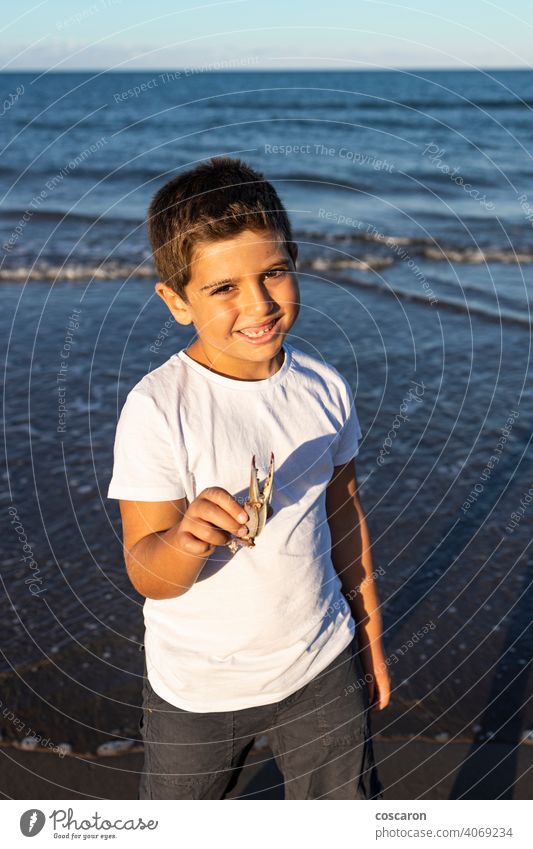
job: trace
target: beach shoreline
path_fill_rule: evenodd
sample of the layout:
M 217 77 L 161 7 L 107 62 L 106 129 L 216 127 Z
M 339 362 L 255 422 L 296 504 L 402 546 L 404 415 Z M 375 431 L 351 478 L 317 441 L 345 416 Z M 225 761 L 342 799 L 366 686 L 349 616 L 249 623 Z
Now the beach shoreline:
M 438 743 L 418 740 L 390 741 L 374 739 L 374 752 L 380 779 L 385 786 L 384 801 L 396 799 L 531 799 L 533 790 L 533 745 L 514 746 L 498 743 L 490 743 L 471 746 L 467 743 Z M 138 799 L 138 786 L 144 755 L 139 751 L 103 758 L 68 756 L 61 759 L 56 755 L 21 751 L 11 747 L 0 746 L 0 795 L 5 799 L 117 799 Z M 252 749 L 226 799 L 283 800 L 283 779 L 268 749 Z

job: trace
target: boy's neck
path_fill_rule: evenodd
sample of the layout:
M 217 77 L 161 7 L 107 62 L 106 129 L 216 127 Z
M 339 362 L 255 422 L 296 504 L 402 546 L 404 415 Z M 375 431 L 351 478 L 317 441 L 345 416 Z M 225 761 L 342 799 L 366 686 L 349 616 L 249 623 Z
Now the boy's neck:
M 207 352 L 200 339 L 196 339 L 194 343 L 185 350 L 188 356 L 214 373 L 234 380 L 251 381 L 267 379 L 280 370 L 284 362 L 285 354 L 283 346 L 272 360 L 261 362 L 255 362 L 240 360 L 226 361 L 223 356 L 214 360 Z

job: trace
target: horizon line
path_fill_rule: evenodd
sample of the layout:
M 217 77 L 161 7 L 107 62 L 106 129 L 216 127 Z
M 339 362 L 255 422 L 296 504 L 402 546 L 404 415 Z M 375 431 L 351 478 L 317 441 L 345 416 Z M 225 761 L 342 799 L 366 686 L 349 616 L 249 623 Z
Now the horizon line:
M 136 73 L 155 73 L 159 72 L 180 73 L 198 69 L 207 74 L 226 73 L 232 74 L 266 72 L 282 73 L 321 72 L 332 73 L 340 71 L 354 73 L 391 73 L 405 71 L 425 71 L 436 72 L 440 71 L 470 73 L 482 71 L 533 71 L 533 66 L 509 66 L 505 65 L 487 66 L 481 66 L 474 68 L 464 68 L 456 65 L 452 66 L 410 66 L 390 68 L 376 68 L 371 66 L 367 68 L 357 68 L 340 66 L 331 68 L 317 67 L 288 68 L 262 67 L 214 68 L 200 64 L 180 67 L 142 68 L 131 68 L 120 70 L 104 68 L 105 67 L 56 69 L 40 68 L 22 68 L 0 69 L 0 74 L 28 73 L 43 74 L 90 73 L 113 73 L 117 74 Z

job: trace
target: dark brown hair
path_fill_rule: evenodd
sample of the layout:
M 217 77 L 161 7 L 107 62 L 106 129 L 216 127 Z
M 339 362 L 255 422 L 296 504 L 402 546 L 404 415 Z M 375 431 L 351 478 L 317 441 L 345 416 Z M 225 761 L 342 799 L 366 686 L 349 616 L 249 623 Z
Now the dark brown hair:
M 191 277 L 190 267 L 194 246 L 201 242 L 210 242 L 238 235 L 243 230 L 272 231 L 283 241 L 292 261 L 296 261 L 297 251 L 287 213 L 274 187 L 260 174 L 239 159 L 220 155 L 170 180 L 157 191 L 149 207 L 148 230 L 155 262 L 160 279 L 186 300 L 185 288 Z

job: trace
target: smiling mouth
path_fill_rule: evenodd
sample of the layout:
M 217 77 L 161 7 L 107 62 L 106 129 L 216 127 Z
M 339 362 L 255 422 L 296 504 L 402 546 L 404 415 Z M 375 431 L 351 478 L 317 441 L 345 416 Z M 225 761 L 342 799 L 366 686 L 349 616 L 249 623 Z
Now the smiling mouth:
M 279 321 L 279 317 L 273 319 L 268 323 L 255 330 L 251 328 L 244 330 L 237 331 L 237 333 L 246 338 L 251 340 L 260 339 L 267 337 L 273 334 L 273 332 Z

